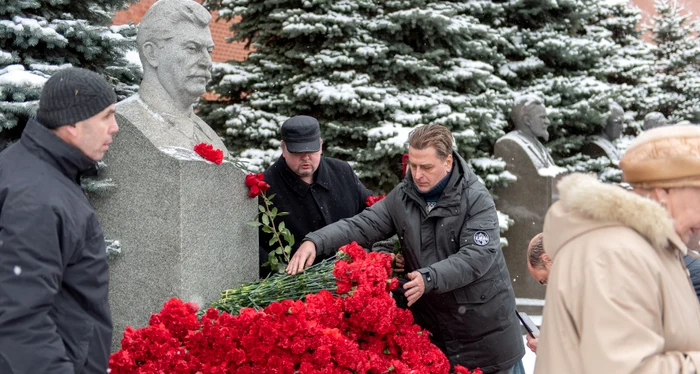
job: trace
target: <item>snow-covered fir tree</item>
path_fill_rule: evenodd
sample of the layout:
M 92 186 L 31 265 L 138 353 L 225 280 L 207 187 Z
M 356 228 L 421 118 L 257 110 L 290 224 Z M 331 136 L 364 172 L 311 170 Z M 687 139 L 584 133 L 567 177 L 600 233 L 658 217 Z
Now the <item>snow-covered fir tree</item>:
M 289 115 L 306 114 L 318 118 L 321 123 L 326 155 L 350 161 L 366 184 L 378 192 L 386 192 L 400 180 L 401 170 L 400 162 L 409 131 L 419 124 L 438 123 L 452 129 L 460 153 L 469 160 L 488 186 L 510 180 L 503 163 L 491 157 L 493 143 L 504 133 L 507 122 L 505 114 L 512 100 L 505 81 L 495 76 L 493 67 L 505 61 L 495 46 L 507 42 L 492 28 L 470 15 L 491 2 L 463 2 L 408 0 L 404 1 L 338 0 L 260 2 L 253 0 L 209 0 L 204 3 L 227 20 L 240 16 L 240 22 L 233 24 L 234 40 L 246 40 L 254 50 L 245 62 L 217 65 L 213 87 L 220 96 L 218 101 L 201 103 L 200 108 L 209 123 L 226 128 L 231 150 L 254 163 L 250 168 L 260 170 L 279 156 L 279 126 Z
M 644 102 L 649 112 L 656 111 L 663 113 L 671 123 L 687 120 L 696 123 L 700 123 L 700 44 L 699 40 L 700 22 L 693 20 L 693 15 L 685 10 L 678 0 L 656 0 L 655 5 L 657 14 L 654 18 L 654 25 L 651 31 L 656 47 L 654 52 L 656 59 L 655 64 L 656 74 L 648 80 L 649 95 Z
M 549 147 L 560 165 L 576 171 L 597 171 L 604 179 L 613 180 L 619 179 L 619 172 L 613 164 L 606 159 L 592 160 L 580 154 L 581 147 L 593 136 L 601 133 L 613 101 L 628 109 L 628 120 L 637 117 L 638 103 L 644 94 L 643 90 L 637 88 L 645 77 L 651 74 L 651 56 L 649 47 L 639 40 L 639 32 L 635 29 L 640 18 L 638 9 L 628 7 L 627 1 L 618 0 L 510 0 L 496 1 L 502 5 L 502 15 L 491 19 L 490 23 L 509 43 L 500 45 L 507 59 L 506 63 L 497 67 L 497 75 L 507 81 L 514 94 L 532 94 L 543 98 L 548 108 L 551 122 Z
M 634 119 L 629 123 L 628 134 L 635 135 L 641 130 L 643 116 L 648 112 L 648 108 L 644 105 L 643 101 L 648 95 L 645 83 L 648 78 L 655 74 L 654 63 L 653 46 L 641 39 L 643 31 L 640 27 L 641 17 L 641 12 L 639 8 L 629 5 L 627 1 L 611 0 L 604 3 L 600 13 L 601 17 L 599 24 L 612 33 L 611 37 L 615 45 L 613 54 L 606 56 L 599 67 L 593 70 L 595 75 L 611 84 L 615 85 L 615 93 L 619 102 L 630 112 L 630 118 Z
M 136 29 L 133 25 L 111 26 L 112 13 L 125 7 L 127 0 L 13 0 L 0 2 L 0 150 L 19 137 L 26 121 L 36 113 L 41 90 L 45 81 L 57 70 L 68 66 L 83 67 L 103 74 L 115 87 L 120 100 L 136 91 L 140 76 L 140 67 L 128 63 L 124 57 L 125 50 L 134 49 Z

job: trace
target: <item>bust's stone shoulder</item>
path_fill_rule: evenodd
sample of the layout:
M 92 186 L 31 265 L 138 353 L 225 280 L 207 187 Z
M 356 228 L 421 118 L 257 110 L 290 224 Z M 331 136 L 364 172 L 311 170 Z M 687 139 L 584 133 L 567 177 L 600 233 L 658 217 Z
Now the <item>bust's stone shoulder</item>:
M 119 102 L 116 106 L 117 121 L 120 126 L 129 125 L 133 126 L 146 136 L 155 147 L 180 147 L 190 149 L 199 141 L 203 141 L 207 143 L 211 143 L 215 148 L 223 150 L 225 157 L 229 155 L 224 143 L 219 136 L 209 125 L 196 115 L 187 119 L 183 118 L 183 120 L 188 121 L 192 120 L 206 137 L 207 139 L 197 141 L 181 133 L 161 115 L 147 106 L 137 94 Z
M 116 104 L 116 115 L 118 124 L 121 126 L 125 125 L 125 121 L 139 130 L 157 146 L 161 145 L 152 140 L 162 138 L 168 131 L 165 125 L 165 121 L 161 116 L 154 112 L 149 110 L 141 100 L 138 93 Z
M 515 131 L 511 131 L 497 140 L 494 147 L 495 154 L 499 157 L 515 158 L 526 157 L 532 157 L 528 154 L 530 153 L 525 139 Z
M 587 155 L 593 158 L 602 157 L 606 157 L 610 159 L 615 164 L 619 163 L 619 159 L 621 158 L 621 152 L 613 142 L 604 137 L 600 136 L 594 136 L 586 143 L 582 149 L 582 153 Z
M 137 127 L 144 131 L 141 124 L 145 122 L 165 122 L 164 118 L 156 113 L 148 109 L 140 98 L 138 94 L 136 94 L 116 104 L 116 114 L 128 120 Z
M 497 143 L 508 140 L 523 144 L 528 142 L 528 140 L 523 137 L 518 131 L 511 131 L 497 140 L 496 144 Z
M 195 115 L 192 119 L 197 123 L 202 131 L 211 139 L 213 139 L 214 147 L 223 149 L 226 151 L 223 143 L 219 135 L 203 120 L 198 116 Z

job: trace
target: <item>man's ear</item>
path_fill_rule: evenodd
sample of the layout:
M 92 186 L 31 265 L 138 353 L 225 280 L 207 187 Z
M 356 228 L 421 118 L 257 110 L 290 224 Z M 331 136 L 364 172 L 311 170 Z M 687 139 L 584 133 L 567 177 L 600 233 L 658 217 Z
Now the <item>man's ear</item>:
M 542 261 L 546 264 L 551 264 L 552 262 L 552 261 L 549 256 L 545 253 L 543 253 L 542 256 Z
M 530 115 L 524 115 L 522 119 L 522 123 L 525 127 L 529 128 L 531 125 L 531 119 Z
M 79 132 L 77 125 L 81 122 L 76 123 L 78 124 L 61 126 L 57 128 L 52 130 L 57 136 L 66 142 L 70 144 L 74 144 L 76 139 L 78 138 Z
M 142 47 L 143 54 L 148 64 L 156 69 L 158 66 L 158 53 L 159 47 L 153 42 L 146 42 Z
M 449 154 L 446 158 L 446 164 L 448 171 L 452 169 L 453 162 L 454 160 L 452 154 Z

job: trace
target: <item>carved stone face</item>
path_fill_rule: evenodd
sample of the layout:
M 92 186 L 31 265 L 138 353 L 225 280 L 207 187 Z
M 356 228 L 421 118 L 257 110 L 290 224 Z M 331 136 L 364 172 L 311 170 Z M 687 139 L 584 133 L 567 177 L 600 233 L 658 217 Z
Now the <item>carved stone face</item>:
M 211 78 L 211 71 L 212 61 L 211 56 L 214 46 L 209 27 L 200 27 L 191 23 L 185 22 L 178 26 L 178 30 L 175 37 L 164 42 L 158 54 L 157 69 L 158 80 L 172 98 L 179 102 L 189 105 L 193 103 L 206 92 L 206 85 Z
M 624 112 L 618 107 L 613 107 L 610 115 L 607 120 L 605 130 L 605 136 L 611 141 L 615 140 L 619 138 L 622 132 L 622 128 L 624 116 Z
M 546 109 L 543 105 L 536 105 L 531 107 L 527 113 L 523 116 L 523 122 L 526 128 L 528 128 L 533 136 L 544 139 L 546 141 L 548 140 L 549 136 L 547 129 L 550 124 L 550 122 L 547 116 Z M 527 131 L 527 129 L 523 129 L 523 131 Z

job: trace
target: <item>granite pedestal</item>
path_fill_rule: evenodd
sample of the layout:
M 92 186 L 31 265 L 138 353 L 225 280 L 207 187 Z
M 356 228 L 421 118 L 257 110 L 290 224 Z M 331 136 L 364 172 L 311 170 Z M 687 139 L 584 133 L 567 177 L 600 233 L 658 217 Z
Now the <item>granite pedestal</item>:
M 256 228 L 245 224 L 255 219 L 257 212 L 257 200 L 247 197 L 248 190 L 244 183 L 245 173 L 229 162 L 217 166 L 202 159 L 191 150 L 183 148 L 158 148 L 137 128 L 118 114 L 117 118 L 120 128 L 105 158 L 105 177 L 111 178 L 117 186 L 112 193 L 91 197 L 106 236 L 120 241 L 123 252 L 110 260 L 110 299 L 114 328 L 112 351 L 118 350 L 126 326 L 141 327 L 146 325 L 152 313 L 158 312 L 167 300 L 174 297 L 197 302 L 202 308 L 217 299 L 222 291 L 256 279 L 258 272 L 258 233 Z

